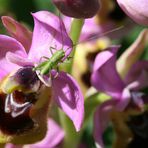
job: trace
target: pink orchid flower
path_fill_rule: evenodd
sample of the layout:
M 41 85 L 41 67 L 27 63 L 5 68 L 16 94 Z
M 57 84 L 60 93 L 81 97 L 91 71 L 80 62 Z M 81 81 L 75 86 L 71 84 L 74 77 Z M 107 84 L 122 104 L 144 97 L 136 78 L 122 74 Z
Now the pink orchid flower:
M 139 61 L 134 64 L 128 72 L 125 78 L 123 79 L 122 79 L 117 71 L 116 66 L 116 60 L 117 52 L 119 48 L 119 46 L 113 46 L 111 47 L 97 55 L 94 64 L 92 76 L 91 78 L 92 84 L 97 90 L 105 93 L 112 97 L 111 98 L 110 100 L 106 101 L 99 106 L 97 108 L 94 117 L 94 137 L 97 144 L 102 148 L 104 147 L 104 144 L 102 139 L 103 135 L 104 132 L 107 127 L 109 122 L 111 119 L 111 113 L 114 111 L 120 112 L 124 111 L 128 107 L 133 106 L 139 110 L 139 111 L 143 111 L 144 103 L 146 103 L 147 94 L 143 93 L 142 90 L 148 86 L 147 80 L 148 68 L 148 62 L 146 61 Z
M 37 72 L 32 70 L 35 66 L 40 64 L 44 57 L 51 58 L 57 50 L 64 50 L 64 56 L 62 60 L 63 61 L 68 57 L 72 50 L 72 42 L 67 33 L 64 25 L 61 19 L 53 14 L 49 12 L 45 11 L 41 11 L 32 14 L 34 21 L 34 29 L 32 33 L 22 25 L 20 24 L 10 17 L 6 16 L 3 16 L 2 19 L 4 25 L 12 37 L 4 35 L 0 35 L 0 79 L 2 83 L 7 79 L 1 87 L 2 91 L 11 95 L 13 91 L 9 92 L 9 85 L 15 85 L 15 88 L 10 89 L 14 91 L 21 88 L 22 86 L 21 90 L 32 90 L 33 92 L 37 92 L 41 85 L 47 86 L 49 80 L 51 81 L 51 85 L 46 89 L 51 88 L 52 93 L 52 97 L 55 102 L 68 116 L 72 120 L 77 131 L 79 131 L 81 127 L 83 119 L 84 113 L 84 100 L 79 86 L 72 76 L 64 72 L 55 72 L 55 70 L 51 70 L 45 77 L 43 76 L 40 77 Z M 5 112 L 10 110 L 9 106 L 13 101 L 13 106 L 11 106 L 13 116 L 19 116 L 20 112 L 13 110 L 12 108 L 15 108 L 14 104 L 17 103 L 9 96 L 5 103 Z M 28 109 L 28 105 L 26 101 L 25 105 L 20 107 L 23 111 Z M 50 48 L 54 49 L 52 54 Z M 38 103 L 38 108 L 42 105 Z M 1 130 L 1 124 L 0 127 Z

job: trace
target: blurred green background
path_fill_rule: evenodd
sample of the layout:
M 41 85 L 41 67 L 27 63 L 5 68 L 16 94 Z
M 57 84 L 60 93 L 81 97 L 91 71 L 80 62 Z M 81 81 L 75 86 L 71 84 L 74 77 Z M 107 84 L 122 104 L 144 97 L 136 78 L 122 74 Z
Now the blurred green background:
M 0 0 L 0 14 L 1 16 L 6 15 L 7 15 L 11 16 L 17 20 L 26 24 L 32 27 L 33 27 L 33 20 L 31 14 L 30 16 L 31 12 L 35 12 L 41 10 L 43 10 L 54 11 L 54 7 L 51 1 L 52 0 Z M 3 28 L 1 27 L 0 27 L 1 29 Z

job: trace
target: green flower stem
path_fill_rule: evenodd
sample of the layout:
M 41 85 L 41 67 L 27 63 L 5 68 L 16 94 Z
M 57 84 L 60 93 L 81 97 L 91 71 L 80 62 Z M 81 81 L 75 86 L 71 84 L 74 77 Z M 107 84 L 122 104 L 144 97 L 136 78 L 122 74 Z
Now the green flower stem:
M 74 59 L 75 54 L 76 46 L 78 43 L 82 28 L 84 23 L 84 19 L 75 19 L 72 21 L 70 33 L 71 40 L 72 38 L 73 44 L 74 45 L 71 55 L 69 56 L 73 58 L 71 59 L 67 69 L 67 72 L 72 73 L 72 70 Z
M 110 96 L 107 95 L 103 93 L 94 92 L 94 93 L 89 96 L 88 95 L 85 99 L 85 118 L 84 122 L 83 127 L 85 127 L 89 119 L 92 115 L 93 113 L 94 115 L 94 112 L 97 106 L 98 106 L 104 102 L 110 99 Z
M 60 117 L 60 121 L 62 125 L 62 126 L 64 129 L 65 135 L 63 144 L 63 148 L 70 148 L 68 147 L 73 148 L 77 148 L 81 137 L 82 132 L 80 131 L 81 132 L 76 132 L 76 131 L 72 122 L 63 112 L 64 111 L 59 110 Z
M 80 140 L 81 136 L 81 132 L 76 132 L 76 131 L 72 122 L 62 111 L 59 111 L 59 113 L 61 124 L 65 132 L 65 137 L 63 145 L 64 148 L 74 148 L 78 147 L 78 144 Z M 74 60 L 75 52 L 77 43 L 78 43 L 82 28 L 84 23 L 84 19 L 74 19 L 72 22 L 71 26 L 70 35 L 71 38 L 73 42 L 74 48 L 73 46 L 73 50 L 70 56 L 71 57 L 73 58 L 69 61 L 69 63 L 66 68 L 65 71 L 69 72 L 67 73 L 72 73 L 72 69 Z

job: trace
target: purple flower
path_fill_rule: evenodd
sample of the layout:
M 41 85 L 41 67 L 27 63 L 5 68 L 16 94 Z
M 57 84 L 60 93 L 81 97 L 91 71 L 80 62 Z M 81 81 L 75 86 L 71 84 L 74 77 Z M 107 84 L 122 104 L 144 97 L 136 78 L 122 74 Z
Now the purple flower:
M 45 11 L 40 11 L 32 14 L 34 19 L 34 27 L 33 34 L 29 31 L 23 26 L 11 18 L 3 15 L 2 20 L 4 25 L 12 37 L 4 35 L 0 35 L 0 71 L 1 89 L 4 93 L 8 94 L 12 94 L 16 91 L 28 93 L 37 93 L 42 86 L 47 89 L 37 101 L 34 108 L 31 108 L 29 115 L 32 114 L 33 117 L 36 111 L 36 110 L 42 108 L 46 103 L 46 109 L 51 99 L 51 95 L 50 88 L 52 92 L 52 97 L 56 103 L 69 117 L 73 122 L 77 131 L 79 131 L 83 120 L 84 110 L 84 100 L 80 88 L 75 80 L 68 74 L 64 72 L 55 72 L 55 70 L 51 70 L 50 73 L 44 76 L 40 76 L 37 71 L 33 71 L 33 67 L 37 65 L 42 64 L 40 63 L 47 60 L 43 58 L 45 57 L 51 58 L 52 54 L 50 50 L 50 46 L 56 50 L 52 50 L 53 53 L 57 51 L 62 49 L 64 52 L 64 56 L 62 60 L 63 61 L 68 57 L 72 50 L 72 42 L 67 33 L 64 25 L 60 18 L 53 14 Z M 5 109 L 9 111 L 9 103 L 12 99 L 7 99 Z M 47 94 L 49 97 L 48 101 L 42 97 Z M 18 112 L 12 111 L 14 115 L 18 115 Z M 49 81 L 53 84 L 49 87 L 45 87 L 50 85 Z M 25 109 L 29 107 L 27 106 Z
M 143 106 L 145 99 L 145 94 L 139 91 L 148 86 L 147 80 L 148 68 L 148 62 L 146 61 L 140 61 L 135 63 L 128 72 L 125 78 L 121 79 L 116 69 L 116 57 L 119 46 L 113 46 L 111 47 L 97 55 L 94 64 L 92 76 L 91 78 L 92 84 L 97 90 L 105 93 L 112 97 L 113 98 L 109 100 L 100 105 L 97 109 L 95 113 L 94 120 L 94 136 L 97 143 L 99 145 L 102 147 L 104 146 L 102 139 L 102 135 L 107 126 L 110 119 L 111 114 L 114 110 L 119 112 L 123 111 L 132 105 L 133 107 L 142 111 L 143 110 Z
M 125 13 L 130 17 L 136 22 L 139 24 L 144 25 L 148 25 L 148 9 L 147 11 L 148 4 L 147 0 L 140 0 L 142 1 L 136 0 L 117 0 L 118 3 Z

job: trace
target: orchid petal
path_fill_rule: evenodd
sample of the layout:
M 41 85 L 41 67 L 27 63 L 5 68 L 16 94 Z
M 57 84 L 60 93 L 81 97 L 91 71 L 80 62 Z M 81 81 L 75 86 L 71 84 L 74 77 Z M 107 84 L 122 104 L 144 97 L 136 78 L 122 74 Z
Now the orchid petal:
M 143 108 L 144 107 L 144 103 L 143 98 L 144 94 L 143 93 L 139 93 L 138 91 L 138 93 L 136 92 L 134 93 L 133 91 L 132 95 L 133 101 L 139 108 Z
M 0 79 L 1 79 L 9 73 L 18 68 L 18 66 L 8 61 L 7 61 L 6 57 L 6 53 L 9 51 L 13 52 L 13 53 L 25 58 L 26 57 L 27 57 L 24 47 L 16 40 L 15 39 L 4 35 L 0 35 Z
M 70 38 L 69 38 L 63 23 L 61 19 L 57 18 L 59 17 L 51 13 L 46 11 L 39 11 L 41 12 L 34 13 L 32 14 L 34 19 L 35 25 L 33 33 L 32 43 L 31 48 L 29 53 L 29 57 L 30 59 L 34 59 L 35 62 L 38 62 L 41 58 L 42 57 L 46 57 L 50 58 L 52 55 L 50 48 L 52 48 L 53 54 L 56 50 L 58 50 L 62 49 L 65 53 L 65 58 L 64 56 L 63 61 L 70 53 L 72 49 L 72 42 Z M 34 54 L 34 53 L 36 53 L 35 57 Z M 54 47 L 55 50 L 53 50 Z
M 64 137 L 64 131 L 58 126 L 56 122 L 51 119 L 48 119 L 48 128 L 45 138 L 41 141 L 34 144 L 28 145 L 29 148 L 48 148 L 46 147 L 51 148 L 56 147 L 56 145 L 60 143 Z
M 16 145 L 9 143 L 10 144 L 6 144 L 5 147 L 6 148 L 22 148 L 22 146 L 20 145 Z
M 139 59 L 142 54 L 143 54 L 145 45 L 146 45 L 148 37 L 148 29 L 144 29 L 143 32 L 142 30 L 138 37 L 129 48 L 125 50 L 121 56 L 119 58 L 117 62 L 117 70 L 121 77 L 124 78 L 134 63 L 136 63 Z
M 113 97 L 117 98 L 121 97 L 122 91 L 124 87 L 124 84 L 117 72 L 116 69 L 116 57 L 117 49 L 120 47 L 116 46 L 111 46 L 113 47 L 109 47 L 108 50 L 106 50 L 98 54 L 96 58 L 94 63 L 94 67 L 91 79 L 92 83 L 93 86 L 100 91 L 102 91 Z
M 24 26 L 18 22 L 13 19 L 13 18 L 6 16 L 2 16 L 2 22 L 5 27 L 12 37 L 13 37 L 17 40 L 23 45 L 27 52 L 30 48 L 32 39 L 32 35 L 31 31 L 30 31 Z
M 109 100 L 100 105 L 97 109 L 94 115 L 94 136 L 96 143 L 99 146 L 97 147 L 103 148 L 104 146 L 103 141 L 102 137 L 103 139 L 103 134 L 108 125 L 110 118 L 109 120 L 110 113 L 114 107 L 115 103 L 116 105 L 116 100 L 112 99 L 110 100 Z
M 60 72 L 56 78 L 56 74 L 53 74 L 52 87 L 53 85 L 53 97 L 55 100 L 57 104 L 69 117 L 73 122 L 77 131 L 79 131 L 81 127 L 83 121 L 84 111 L 84 99 L 81 91 L 80 88 L 74 79 L 69 75 L 63 72 Z
M 117 0 L 118 3 L 125 13 L 130 17 L 136 22 L 139 24 L 144 25 L 148 25 L 148 8 L 147 10 L 148 5 L 148 1 L 146 0 L 139 0 L 141 1 L 137 0 Z
M 125 82 L 128 86 L 129 90 L 130 89 L 138 90 L 148 86 L 148 76 L 147 78 L 148 74 L 148 61 L 142 61 L 135 63 L 131 68 L 128 73 L 126 77 L 125 78 Z
M 7 52 L 6 57 L 6 59 L 12 63 L 13 63 L 20 66 L 33 65 L 32 61 L 28 59 L 18 55 L 11 52 Z
M 116 106 L 116 110 L 121 111 L 122 111 L 126 108 L 129 103 L 131 99 L 131 94 L 129 89 L 125 87 L 122 92 L 122 94 L 118 100 L 118 102 Z

